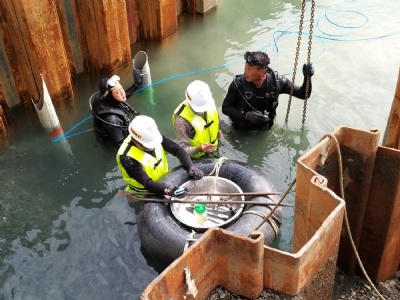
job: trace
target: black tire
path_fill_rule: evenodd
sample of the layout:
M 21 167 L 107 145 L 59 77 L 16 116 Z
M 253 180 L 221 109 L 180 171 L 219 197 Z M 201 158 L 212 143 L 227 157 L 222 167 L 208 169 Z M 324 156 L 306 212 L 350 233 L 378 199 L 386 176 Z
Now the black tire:
M 182 255 L 187 237 L 192 232 L 182 225 L 173 215 L 168 205 L 160 203 L 148 203 L 143 204 L 138 216 L 138 231 L 142 246 L 148 254 L 160 262 L 169 264 Z M 228 179 L 235 183 L 245 192 L 276 191 L 273 185 L 261 171 L 244 163 L 233 160 L 226 160 L 221 166 L 219 170 L 219 176 Z M 223 228 L 242 235 L 248 236 L 264 220 L 259 215 L 253 214 L 243 214 L 233 223 Z M 160 181 L 170 186 L 178 186 L 190 180 L 188 173 L 184 167 L 180 166 L 173 169 L 164 176 Z M 277 237 L 276 228 L 279 228 L 279 222 L 275 222 L 276 226 L 272 226 L 269 222 L 265 222 L 258 230 L 264 233 L 264 244 L 269 245 L 273 243 Z M 218 160 L 214 159 L 201 160 L 194 161 L 195 165 L 208 175 L 212 172 Z M 249 210 L 267 214 L 271 211 L 272 207 L 261 205 L 245 205 L 244 212 Z M 245 200 L 260 201 L 266 201 L 264 196 L 254 196 Z M 282 209 L 279 207 L 274 213 L 275 217 L 282 221 Z M 270 201 L 275 203 L 280 199 L 276 196 L 269 196 Z M 195 240 L 200 237 L 202 233 L 196 233 L 194 236 Z

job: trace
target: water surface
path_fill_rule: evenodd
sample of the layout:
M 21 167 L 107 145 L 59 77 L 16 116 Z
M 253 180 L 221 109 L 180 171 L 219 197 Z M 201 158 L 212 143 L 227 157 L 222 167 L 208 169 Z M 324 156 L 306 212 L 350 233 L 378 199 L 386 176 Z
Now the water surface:
M 50 143 L 35 114 L 25 113 L 19 107 L 12 110 L 12 148 L 0 151 L 0 299 L 137 299 L 145 288 L 164 268 L 148 258 L 140 246 L 135 223 L 137 208 L 128 205 L 125 198 L 115 197 L 116 191 L 125 186 L 115 162 L 115 150 L 97 144 L 93 135 L 88 99 L 96 90 L 100 74 L 81 75 L 74 84 L 74 98 L 68 103 L 55 106 L 67 139 L 63 142 Z M 284 191 L 295 177 L 297 159 L 319 141 L 325 133 L 330 133 L 340 125 L 363 129 L 380 128 L 382 140 L 394 95 L 400 64 L 400 20 L 396 13 L 400 8 L 399 1 L 317 1 L 311 59 L 315 66 L 312 95 L 308 102 L 305 124 L 302 126 L 303 102 L 293 98 L 288 120 L 285 124 L 288 96 L 281 96 L 276 123 L 272 130 L 265 132 L 233 132 L 223 138 L 221 152 L 226 157 L 243 161 L 259 168 L 269 177 L 279 191 Z M 175 137 L 170 114 L 184 98 L 185 87 L 195 79 L 206 81 L 210 86 L 219 109 L 233 76 L 243 71 L 243 54 L 248 50 L 263 50 L 270 55 L 272 68 L 292 78 L 300 13 L 300 1 L 242 1 L 220 0 L 217 9 L 204 16 L 179 16 L 179 33 L 162 43 L 143 43 L 134 46 L 133 55 L 140 50 L 146 51 L 149 57 L 153 85 L 132 96 L 128 102 L 140 113 L 155 117 L 164 136 Z M 293 227 L 293 208 L 283 208 L 284 218 L 280 238 L 273 246 L 290 253 Z M 307 6 L 305 17 L 303 38 L 299 55 L 299 70 L 306 60 L 310 11 Z M 117 71 L 126 87 L 131 83 L 131 65 Z M 296 77 L 296 83 L 302 83 L 302 75 L 300 70 Z M 285 201 L 293 204 L 293 190 Z M 176 166 L 177 160 L 169 156 L 171 167 Z

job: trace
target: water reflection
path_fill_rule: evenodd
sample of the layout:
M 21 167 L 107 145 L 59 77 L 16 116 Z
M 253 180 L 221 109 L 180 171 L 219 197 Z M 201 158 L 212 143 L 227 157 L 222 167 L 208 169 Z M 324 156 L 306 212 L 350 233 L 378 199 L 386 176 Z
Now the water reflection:
M 126 221 L 136 219 L 134 215 L 124 200 L 116 197 L 108 202 L 103 209 L 86 209 L 78 205 L 82 199 L 75 198 L 69 207 L 64 207 L 64 211 L 53 224 L 52 228 L 53 234 L 39 244 L 35 248 L 27 247 L 18 239 L 13 242 L 11 251 L 19 254 L 8 261 L 16 273 L 10 277 L 5 286 L 5 292 L 9 294 L 13 293 L 16 299 L 25 295 L 29 295 L 33 298 L 42 299 L 89 299 L 99 297 L 105 299 L 114 299 L 116 294 L 122 295 L 126 298 L 133 298 L 140 293 L 144 287 L 142 283 L 142 276 L 153 277 L 156 273 L 147 267 L 147 263 L 140 251 L 136 250 L 140 248 L 135 226 L 124 225 Z M 59 282 L 55 286 L 39 285 L 33 291 L 30 283 L 33 278 L 38 278 L 42 282 L 52 282 L 52 278 L 57 278 Z M 68 230 L 69 238 L 55 234 L 56 232 L 61 234 L 60 224 L 66 224 L 63 229 Z M 71 242 L 60 253 L 60 245 L 65 244 L 66 240 Z M 46 265 L 41 261 L 46 258 Z M 136 268 L 141 269 L 138 273 Z M 13 259 L 18 257 L 18 261 Z

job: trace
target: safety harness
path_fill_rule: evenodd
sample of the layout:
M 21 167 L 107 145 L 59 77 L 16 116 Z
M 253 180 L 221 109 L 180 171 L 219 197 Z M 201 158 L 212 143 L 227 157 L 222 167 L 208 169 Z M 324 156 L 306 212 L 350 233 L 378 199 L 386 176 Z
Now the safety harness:
M 252 110 L 257 111 L 248 101 L 249 100 L 253 97 L 257 97 L 252 91 L 246 90 L 246 82 L 243 75 L 236 75 L 233 81 L 238 91 L 242 98 L 245 102 Z M 278 72 L 273 70 L 269 67 L 267 67 L 267 71 L 272 77 L 275 84 L 275 92 L 271 92 L 273 99 L 272 103 L 269 108 L 270 109 L 269 113 L 274 117 L 276 113 L 276 109 L 278 105 L 278 101 L 280 92 L 280 85 Z M 268 101 L 265 96 L 263 101 L 267 102 Z
M 92 105 L 91 104 L 92 115 L 103 123 L 111 126 L 123 128 L 127 129 L 130 123 L 139 113 L 132 108 L 128 103 L 120 103 L 120 107 L 113 107 L 108 105 L 104 105 L 104 103 L 101 104 L 104 106 L 100 109 L 98 113 L 96 113 L 93 109 Z M 101 118 L 100 114 L 115 114 L 120 116 L 123 117 L 126 125 L 120 125 L 111 123 Z M 93 103 L 99 101 L 99 102 L 105 100 L 105 97 L 106 96 L 102 95 L 94 99 Z M 132 114 L 132 120 L 129 118 L 129 114 Z

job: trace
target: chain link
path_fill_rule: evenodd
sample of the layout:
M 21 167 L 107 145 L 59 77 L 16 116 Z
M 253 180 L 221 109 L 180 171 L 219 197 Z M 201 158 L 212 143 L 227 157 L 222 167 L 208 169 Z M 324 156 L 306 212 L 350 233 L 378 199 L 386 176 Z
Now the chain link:
M 295 79 L 297 71 L 298 60 L 299 56 L 301 40 L 304 20 L 304 14 L 305 10 L 306 0 L 303 0 L 302 3 L 301 14 L 299 28 L 298 38 L 295 57 L 291 87 L 288 103 L 287 111 L 285 119 L 286 124 L 288 122 L 288 118 L 290 111 L 292 97 L 293 95 Z M 309 38 L 308 44 L 307 63 L 309 64 L 311 60 L 312 39 L 313 29 L 314 18 L 315 6 L 315 0 L 312 0 L 311 15 L 310 23 Z M 305 95 L 304 103 L 303 112 L 302 124 L 304 124 L 305 120 L 307 105 L 308 96 L 310 81 L 310 76 L 307 76 L 306 80 Z
M 315 2 L 316 1 L 312 0 L 311 14 L 310 23 L 309 37 L 308 46 L 307 63 L 309 64 L 311 60 L 312 39 L 313 29 L 314 18 L 315 6 Z M 304 124 L 306 115 L 307 105 L 308 96 L 310 81 L 310 76 L 307 76 L 306 81 L 305 97 L 304 102 L 303 111 L 302 124 Z
M 289 97 L 287 111 L 285 119 L 285 123 L 286 121 L 287 123 L 290 110 L 292 97 L 294 89 L 294 84 L 297 71 L 298 60 L 302 35 L 303 24 L 304 20 L 305 4 L 305 0 L 303 0 L 302 3 L 301 15 L 300 20 L 299 28 L 297 45 L 296 50 L 294 66 L 291 87 L 291 89 Z

